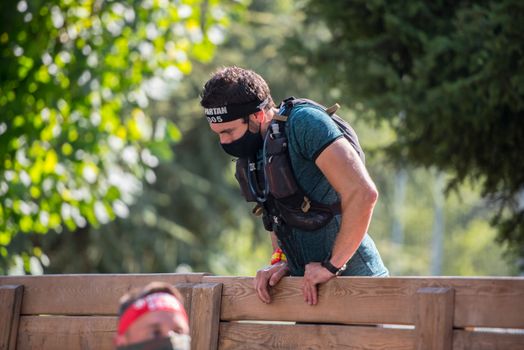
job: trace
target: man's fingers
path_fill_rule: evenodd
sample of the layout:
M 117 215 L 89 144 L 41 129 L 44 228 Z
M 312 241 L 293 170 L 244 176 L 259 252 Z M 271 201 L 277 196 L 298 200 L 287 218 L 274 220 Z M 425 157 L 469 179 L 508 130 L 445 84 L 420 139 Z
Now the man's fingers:
M 282 277 L 286 276 L 288 271 L 287 270 L 285 267 L 282 267 L 272 275 L 269 281 L 269 285 L 271 286 L 275 286 L 282 278 Z
M 254 283 L 254 287 L 260 300 L 266 303 L 271 303 L 270 287 L 275 286 L 282 278 L 288 274 L 289 270 L 286 264 L 279 263 L 279 265 L 275 265 L 267 267 L 258 271 L 256 275 Z
M 310 279 L 305 278 L 304 281 L 303 288 L 304 300 L 307 304 L 311 304 L 312 299 L 311 290 L 311 282 L 308 280 Z
M 307 292 L 306 285 L 307 283 L 305 279 L 304 280 L 302 286 L 303 298 L 305 303 L 306 302 L 307 304 Z
M 270 303 L 271 301 L 271 299 L 269 293 L 268 288 L 261 285 L 257 289 L 257 293 L 259 297 L 260 300 L 265 303 Z
M 257 272 L 256 278 L 255 280 L 256 284 L 255 288 L 259 297 L 259 299 L 265 303 L 270 303 L 271 301 L 268 284 L 271 277 L 271 272 L 268 270 L 261 270 Z
M 271 301 L 268 288 L 263 286 L 260 286 L 257 290 L 258 295 L 261 301 L 262 301 L 265 303 L 270 303 Z
M 311 263 L 306 265 L 305 269 L 304 278 L 303 290 L 304 296 L 304 301 L 310 305 L 316 305 L 318 302 L 318 291 L 317 284 L 325 282 L 321 275 L 322 269 L 318 263 Z
M 317 285 L 312 285 L 310 289 L 311 303 L 311 305 L 316 305 L 318 301 Z
M 316 285 L 312 283 L 309 283 L 308 286 L 308 304 L 310 305 L 314 305 L 315 300 L 315 296 Z

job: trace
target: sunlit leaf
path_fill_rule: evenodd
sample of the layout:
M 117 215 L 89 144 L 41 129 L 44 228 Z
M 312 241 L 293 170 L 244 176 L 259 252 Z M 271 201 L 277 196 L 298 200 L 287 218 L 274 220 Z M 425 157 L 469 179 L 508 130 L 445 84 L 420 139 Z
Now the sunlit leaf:
M 164 68 L 172 66 L 169 77 L 178 82 L 191 72 L 191 60 L 209 59 L 214 47 L 208 43 L 197 51 L 197 56 L 191 56 L 192 47 L 206 37 L 201 28 L 201 4 L 192 0 L 170 1 L 155 1 L 148 7 L 149 0 L 120 0 L 95 4 L 91 1 L 53 0 L 27 1 L 27 12 L 17 11 L 17 1 L 0 2 L 0 39 L 2 58 L 0 69 L 0 105 L 3 111 L 0 126 L 0 203 L 2 210 L 0 232 L 12 238 L 19 232 L 38 233 L 66 229 L 70 231 L 88 225 L 96 226 L 115 218 L 114 202 L 123 203 L 116 206 L 122 214 L 140 192 L 142 180 L 155 181 L 151 167 L 157 162 L 144 162 L 139 158 L 143 151 L 151 147 L 150 154 L 159 153 L 162 160 L 170 160 L 172 143 L 181 139 L 180 131 L 171 125 L 159 138 L 154 132 L 155 116 L 150 115 L 150 91 L 145 83 L 155 78 L 164 80 Z M 27 272 L 30 268 L 33 242 L 24 235 L 16 240 L 0 238 L 0 273 L 6 272 L 14 257 L 21 256 Z M 169 45 L 177 45 L 178 54 L 167 54 Z M 230 6 L 224 2 L 212 6 Z

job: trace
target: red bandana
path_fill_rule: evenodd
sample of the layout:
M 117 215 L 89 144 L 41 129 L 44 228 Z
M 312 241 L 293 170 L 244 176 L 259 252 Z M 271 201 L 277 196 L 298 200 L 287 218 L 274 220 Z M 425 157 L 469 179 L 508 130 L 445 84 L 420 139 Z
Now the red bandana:
M 153 311 L 165 310 L 180 314 L 187 320 L 187 315 L 183 306 L 177 298 L 169 293 L 161 292 L 157 293 L 153 293 L 135 301 L 123 314 L 120 319 L 118 329 L 118 335 L 123 335 L 131 324 L 135 322 L 139 317 L 148 312 Z

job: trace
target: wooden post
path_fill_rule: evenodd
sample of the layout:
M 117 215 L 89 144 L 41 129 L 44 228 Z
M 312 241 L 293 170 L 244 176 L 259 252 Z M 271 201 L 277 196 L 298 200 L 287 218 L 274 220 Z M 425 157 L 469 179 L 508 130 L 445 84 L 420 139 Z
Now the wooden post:
M 218 336 L 220 321 L 221 302 L 222 292 L 222 283 L 203 283 L 195 285 L 192 295 L 191 306 L 190 326 L 192 342 L 191 347 L 194 350 L 199 350 L 203 349 L 216 350 L 218 347 Z
M 191 317 L 191 310 L 192 294 L 194 286 L 198 285 L 198 283 L 187 283 L 183 282 L 185 283 L 177 283 L 174 285 L 178 290 L 179 291 L 183 298 L 183 304 L 189 318 Z
M 454 292 L 453 288 L 419 288 L 417 294 L 416 335 L 416 350 L 452 350 L 453 340 Z
M 1 285 L 0 290 L 0 350 L 14 350 L 16 347 L 19 319 L 21 306 L 23 295 L 23 286 L 19 285 Z

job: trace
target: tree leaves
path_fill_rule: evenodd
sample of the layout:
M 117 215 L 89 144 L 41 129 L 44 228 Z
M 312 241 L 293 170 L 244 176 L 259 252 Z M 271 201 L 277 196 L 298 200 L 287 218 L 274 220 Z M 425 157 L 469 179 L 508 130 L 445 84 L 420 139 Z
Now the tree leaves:
M 521 2 L 515 0 L 475 2 L 459 1 L 430 2 L 421 0 L 407 4 L 382 1 L 326 1 L 310 0 L 304 8 L 314 26 L 326 25 L 330 32 L 329 40 L 313 38 L 321 44 L 316 48 L 301 44 L 300 40 L 290 41 L 289 49 L 297 55 L 305 54 L 307 65 L 313 65 L 333 84 L 340 86 L 346 96 L 353 99 L 353 106 L 360 104 L 376 113 L 369 114 L 375 121 L 388 120 L 399 138 L 388 147 L 389 156 L 401 161 L 407 160 L 417 165 L 437 167 L 454 175 L 450 182 L 451 188 L 470 180 L 481 183 L 485 197 L 497 200 L 501 215 L 494 220 L 500 224 L 500 238 L 511 243 L 509 248 L 524 257 L 524 236 L 522 191 L 524 191 L 524 159 L 521 151 L 524 147 L 524 96 L 516 83 L 521 81 L 524 74 L 522 23 L 524 8 Z M 306 68 L 298 66 L 299 71 Z
M 0 68 L 0 106 L 2 113 L 0 121 L 0 226 L 1 238 L 0 272 L 6 271 L 14 255 L 24 252 L 31 256 L 31 245 L 21 241 L 15 244 L 11 238 L 20 233 L 45 232 L 66 226 L 68 230 L 108 222 L 124 211 L 121 206 L 129 206 L 142 187 L 141 182 L 158 163 L 158 159 L 171 159 L 170 143 L 180 140 L 180 132 L 173 123 L 165 119 L 154 119 L 147 110 L 150 100 L 162 96 L 158 91 L 169 89 L 191 71 L 193 60 L 209 61 L 214 47 L 207 34 L 208 28 L 224 21 L 219 1 L 209 2 L 203 13 L 198 2 L 187 0 L 174 2 L 146 0 L 97 1 L 43 0 L 28 1 L 22 0 L 17 3 L 4 1 L 0 6 L 0 52 L 3 58 Z M 239 3 L 234 6 L 239 12 L 243 6 Z

